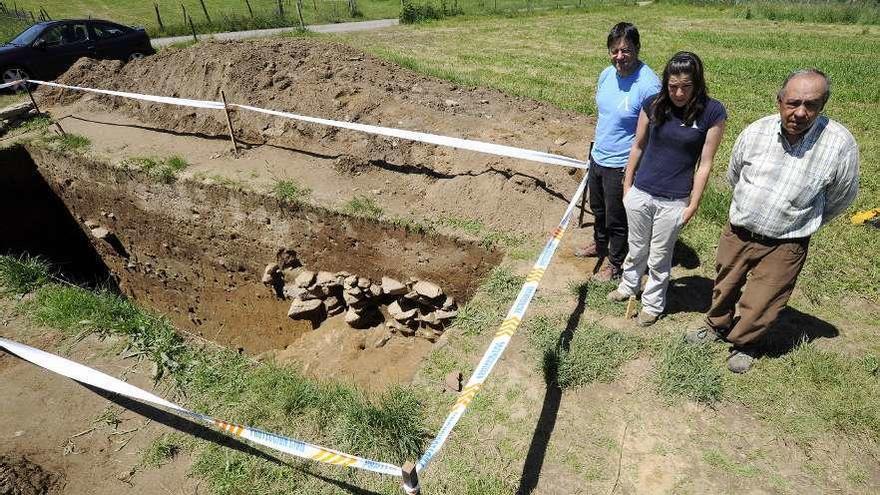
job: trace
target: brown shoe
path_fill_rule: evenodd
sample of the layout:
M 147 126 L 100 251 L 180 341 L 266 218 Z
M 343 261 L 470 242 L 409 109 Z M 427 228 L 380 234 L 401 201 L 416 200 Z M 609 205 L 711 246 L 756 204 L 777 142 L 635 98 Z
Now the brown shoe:
M 638 315 L 637 322 L 639 326 L 643 327 L 647 327 L 652 325 L 656 323 L 659 319 L 659 315 L 655 315 L 648 312 L 644 310 L 641 310 Z
M 604 254 L 604 250 L 600 250 L 597 245 L 594 243 L 575 250 L 573 254 L 577 257 L 598 257 Z
M 613 265 L 605 264 L 599 271 L 592 276 L 592 280 L 599 282 L 608 282 L 614 280 L 619 280 L 622 274 L 622 269 Z

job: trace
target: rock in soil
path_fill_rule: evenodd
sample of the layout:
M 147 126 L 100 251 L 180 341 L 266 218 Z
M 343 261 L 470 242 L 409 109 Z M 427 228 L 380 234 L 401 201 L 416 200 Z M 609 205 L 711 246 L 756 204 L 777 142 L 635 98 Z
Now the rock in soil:
M 433 299 L 438 297 L 442 295 L 442 289 L 437 285 L 428 281 L 420 280 L 414 284 L 413 291 L 422 296 L 429 299 Z
M 314 282 L 315 278 L 315 273 L 311 271 L 306 270 L 299 274 L 296 278 L 294 282 L 297 286 L 304 288 L 308 287 Z
M 395 279 L 387 277 L 382 277 L 381 283 L 382 291 L 384 294 L 396 296 L 406 294 L 408 291 L 407 287 L 403 284 Z
M 308 300 L 294 299 L 288 312 L 288 317 L 295 319 L 309 319 L 313 317 L 323 305 L 323 301 L 319 299 L 312 299 Z

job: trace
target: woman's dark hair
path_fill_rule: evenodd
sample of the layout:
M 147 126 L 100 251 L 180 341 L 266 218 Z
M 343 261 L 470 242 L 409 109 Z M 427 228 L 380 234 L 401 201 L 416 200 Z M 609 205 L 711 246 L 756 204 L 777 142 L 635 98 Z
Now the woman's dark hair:
M 622 38 L 628 41 L 634 48 L 637 53 L 640 49 L 640 38 L 638 30 L 633 24 L 626 22 L 621 22 L 612 27 L 607 38 L 607 48 L 610 50 L 613 43 Z
M 688 75 L 693 85 L 693 94 L 691 100 L 685 105 L 682 120 L 687 125 L 692 125 L 704 110 L 708 99 L 708 93 L 704 76 L 703 65 L 699 57 L 694 53 L 682 51 L 675 54 L 666 65 L 663 72 L 662 83 L 660 91 L 652 104 L 649 114 L 652 125 L 661 125 L 666 121 L 673 106 L 669 93 L 668 83 L 671 75 Z

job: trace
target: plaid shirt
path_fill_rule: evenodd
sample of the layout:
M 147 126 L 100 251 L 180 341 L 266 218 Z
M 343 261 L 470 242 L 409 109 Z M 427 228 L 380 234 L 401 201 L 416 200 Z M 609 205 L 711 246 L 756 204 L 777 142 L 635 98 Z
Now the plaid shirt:
M 852 134 L 840 124 L 822 115 L 797 143 L 790 145 L 782 133 L 780 115 L 771 115 L 752 123 L 738 136 L 732 151 L 727 177 L 733 189 L 733 200 L 729 211 L 730 223 L 768 237 L 781 239 L 806 237 L 811 235 L 827 222 L 844 211 L 854 200 L 858 191 L 859 161 L 858 147 Z

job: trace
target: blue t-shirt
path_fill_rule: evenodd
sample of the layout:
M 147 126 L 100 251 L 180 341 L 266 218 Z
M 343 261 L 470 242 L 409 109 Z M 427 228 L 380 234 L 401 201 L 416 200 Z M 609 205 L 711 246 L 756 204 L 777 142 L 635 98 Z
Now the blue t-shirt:
M 719 101 L 709 98 L 703 111 L 689 127 L 682 120 L 683 112 L 674 110 L 670 112 L 666 121 L 660 127 L 650 123 L 647 144 L 643 153 L 635 176 L 634 185 L 639 189 L 655 196 L 676 199 L 687 198 L 691 193 L 696 165 L 701 153 L 709 129 L 719 122 L 727 118 L 726 110 Z M 650 116 L 650 107 L 656 95 L 652 95 L 644 101 L 643 108 Z
M 643 62 L 639 62 L 639 67 L 629 76 L 621 78 L 613 66 L 607 67 L 599 76 L 596 94 L 596 100 L 598 112 L 592 157 L 595 162 L 604 167 L 621 168 L 626 166 L 634 137 L 642 104 L 646 97 L 656 94 L 660 89 L 660 81 L 656 74 Z

